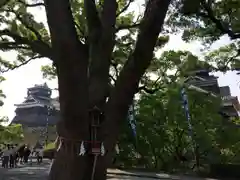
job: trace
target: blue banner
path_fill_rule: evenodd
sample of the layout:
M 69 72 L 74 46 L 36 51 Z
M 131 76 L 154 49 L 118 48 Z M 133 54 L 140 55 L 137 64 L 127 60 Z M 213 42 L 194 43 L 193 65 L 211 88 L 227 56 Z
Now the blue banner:
M 134 111 L 134 105 L 133 104 L 129 106 L 128 115 L 129 124 L 130 124 L 134 137 L 138 136 L 137 135 L 136 128 L 136 121 Z
M 192 130 L 191 119 L 190 115 L 189 110 L 188 98 L 186 92 L 184 88 L 181 89 L 181 94 L 183 105 L 183 106 L 187 120 L 189 131 L 190 136 L 192 137 Z

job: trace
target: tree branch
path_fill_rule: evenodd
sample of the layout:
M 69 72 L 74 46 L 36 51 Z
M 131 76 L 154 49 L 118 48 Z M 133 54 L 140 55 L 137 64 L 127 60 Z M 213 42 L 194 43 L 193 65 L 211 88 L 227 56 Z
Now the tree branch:
M 113 29 L 116 29 L 114 28 L 116 21 L 116 16 L 117 4 L 116 0 L 104 0 L 102 15 L 102 20 L 101 18 L 103 28 L 114 33 Z
M 110 74 L 109 75 L 110 79 L 114 82 L 114 85 L 116 83 L 116 79 Z
M 153 94 L 162 88 L 160 87 L 154 89 L 150 89 L 145 86 L 140 86 L 137 90 L 137 92 L 143 91 L 149 94 Z
M 118 17 L 128 9 L 131 4 L 134 0 L 129 0 L 127 4 L 125 4 L 127 5 L 123 7 L 116 15 L 116 17 Z
M 10 0 L 2 0 L 0 3 L 0 8 L 1 8 L 7 4 Z
M 111 66 L 114 68 L 116 75 L 116 80 L 118 78 L 119 72 L 118 67 L 117 69 L 118 64 L 113 62 L 111 62 Z
M 35 56 L 31 58 L 30 58 L 27 60 L 17 65 L 13 65 L 13 66 L 8 68 L 4 70 L 0 70 L 1 73 L 4 73 L 10 71 L 8 70 L 13 70 L 18 68 L 29 63 L 31 61 L 35 59 L 42 58 L 44 57 L 42 56 Z
M 122 30 L 130 29 L 137 28 L 140 26 L 140 23 L 135 23 L 131 25 L 118 25 L 120 26 L 116 28 L 116 32 L 118 32 Z
M 23 4 L 24 6 L 28 7 L 32 7 L 45 6 L 44 3 L 37 3 L 31 4 L 24 2 L 26 1 L 21 0 L 17 0 L 18 2 Z
M 6 29 L 0 31 L 0 36 L 4 36 L 4 35 L 9 37 L 13 39 L 17 45 L 29 45 L 27 46 L 31 47 L 32 51 L 41 55 L 41 56 L 48 57 L 50 59 L 52 59 L 52 56 L 51 47 L 45 43 L 41 43 L 43 42 L 37 40 L 31 41 L 28 39 L 10 31 Z
M 71 9 L 70 0 L 44 0 L 47 18 L 48 25 L 50 30 L 52 47 L 53 57 L 56 67 L 57 74 L 58 78 L 59 94 L 60 107 L 61 111 L 61 118 L 63 119 L 59 125 L 57 130 L 60 136 L 64 136 L 70 138 L 69 136 L 73 136 L 71 138 L 79 138 L 84 139 L 88 131 L 87 127 L 88 121 L 88 61 L 89 59 L 87 46 L 80 42 L 75 25 L 73 14 Z M 68 133 L 71 131 L 73 133 Z
M 144 91 L 149 94 L 153 94 L 162 88 L 162 87 L 159 86 L 159 87 L 151 89 L 150 89 L 146 87 L 148 86 L 144 85 L 139 87 L 138 88 L 136 92 L 137 93 L 143 90 Z M 160 79 L 160 77 L 158 77 L 157 80 L 155 80 L 152 86 L 155 87 L 153 86 L 157 86 Z
M 25 49 L 30 50 L 30 47 L 20 45 L 15 42 L 0 42 L 0 50 L 6 50 L 21 49 Z
M 12 10 L 6 9 L 4 11 L 12 13 L 16 16 L 16 19 L 20 21 L 27 29 L 33 32 L 39 41 L 42 41 L 42 43 L 43 43 L 41 34 L 35 29 L 34 28 L 33 26 L 28 24 L 30 22 L 27 22 L 22 18 L 20 14 L 19 15 L 16 11 Z
M 97 9 L 95 2 L 95 0 L 84 0 L 84 7 L 85 7 L 87 23 L 89 35 L 88 33 L 89 38 L 90 36 L 91 41 L 94 41 L 99 38 L 99 31 L 101 31 L 101 24 Z
M 129 31 L 131 29 L 140 27 L 140 23 L 138 22 L 140 22 L 140 18 L 143 16 L 139 15 L 134 23 L 130 25 L 123 25 L 125 24 L 120 25 L 116 28 L 116 32 L 120 32 L 119 31 L 128 29 Z
M 116 0 L 104 0 L 103 4 L 103 8 L 101 18 L 101 26 L 100 35 L 97 41 L 93 42 L 90 42 L 90 51 L 91 61 L 89 73 L 89 81 L 90 83 L 89 87 L 90 101 L 90 106 L 93 106 L 97 105 L 100 109 L 105 104 L 105 100 L 106 96 L 109 92 L 109 71 L 115 39 L 115 33 L 116 15 L 117 5 Z M 96 90 L 98 92 L 96 95 Z
M 230 67 L 228 67 L 230 63 L 232 63 L 236 58 L 240 56 L 240 49 L 236 51 L 238 52 L 233 56 L 229 58 L 226 62 L 224 66 L 214 69 L 217 71 L 225 72 L 230 69 L 228 68 Z M 231 69 L 234 70 L 240 70 L 236 68 L 237 69 Z
M 107 106 L 107 110 L 106 119 L 104 123 L 103 127 L 110 127 L 107 125 L 111 124 L 112 130 L 116 130 L 122 120 L 123 120 L 127 113 L 129 104 L 131 104 L 133 98 L 137 88 L 140 80 L 146 70 L 150 64 L 153 56 L 153 52 L 160 32 L 162 28 L 167 11 L 170 4 L 171 0 L 150 0 L 147 4 L 143 19 L 142 19 L 136 43 L 134 52 L 130 55 L 128 60 L 121 71 L 119 76 L 115 87 L 111 93 Z M 115 133 L 108 129 L 108 132 L 115 134 Z M 104 137 L 108 135 L 106 133 Z M 116 138 L 115 136 L 110 138 Z
M 44 0 L 46 9 L 47 17 L 47 19 L 49 26 L 51 34 L 53 46 L 64 46 L 64 50 L 66 46 L 66 45 L 70 45 L 70 43 L 76 47 L 76 46 L 82 49 L 82 50 L 85 48 L 83 44 L 78 41 L 78 37 L 73 16 L 72 13 L 70 5 L 69 0 Z
M 206 17 L 210 19 L 222 33 L 228 34 L 228 35 L 232 40 L 240 38 L 240 33 L 235 33 L 231 30 L 230 29 L 230 28 L 223 24 L 220 19 L 216 18 L 213 11 L 211 7 L 205 0 L 201 0 L 201 3 L 204 9 L 206 10 L 207 14 L 203 13 L 199 13 L 199 15 L 206 18 Z

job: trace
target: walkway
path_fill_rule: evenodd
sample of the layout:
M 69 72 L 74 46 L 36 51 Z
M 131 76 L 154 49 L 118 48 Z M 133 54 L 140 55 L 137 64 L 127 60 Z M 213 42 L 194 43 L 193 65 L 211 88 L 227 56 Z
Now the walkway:
M 48 174 L 49 162 L 45 161 L 42 165 L 38 165 L 34 163 L 33 164 L 32 166 L 28 165 L 17 167 L 19 168 L 10 169 L 6 169 L 0 168 L 0 180 L 45 180 Z M 195 178 L 183 176 L 173 176 L 166 174 L 145 173 L 137 172 L 136 173 L 118 170 L 116 169 L 111 169 L 108 171 L 108 175 L 109 179 L 114 180 L 152 180 L 156 179 L 163 180 L 167 180 L 171 179 L 176 180 L 205 180 L 202 178 Z

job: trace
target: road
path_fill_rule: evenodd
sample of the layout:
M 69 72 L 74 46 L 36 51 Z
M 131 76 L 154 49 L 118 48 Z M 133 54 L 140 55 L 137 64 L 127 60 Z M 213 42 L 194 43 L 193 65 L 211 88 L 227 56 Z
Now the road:
M 47 176 L 50 163 L 45 161 L 42 165 L 36 165 L 38 164 L 34 163 L 31 165 L 27 165 L 21 166 L 17 168 L 11 169 L 6 169 L 0 168 L 0 180 L 45 180 Z M 172 176 L 167 174 L 163 174 L 143 173 L 133 173 L 125 171 L 111 169 L 111 170 L 108 171 L 108 179 L 113 180 L 151 180 L 155 179 L 164 180 L 168 180 L 172 179 L 177 180 L 203 180 L 203 178 L 197 178 L 178 176 Z

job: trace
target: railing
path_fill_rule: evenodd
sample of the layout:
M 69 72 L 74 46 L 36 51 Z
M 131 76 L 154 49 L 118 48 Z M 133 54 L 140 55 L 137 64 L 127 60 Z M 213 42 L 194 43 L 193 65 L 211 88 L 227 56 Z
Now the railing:
M 209 80 L 208 78 L 207 80 L 201 81 L 193 80 L 188 83 L 190 84 L 201 87 L 204 86 L 209 86 L 218 85 L 218 83 L 216 79 L 211 79 Z

